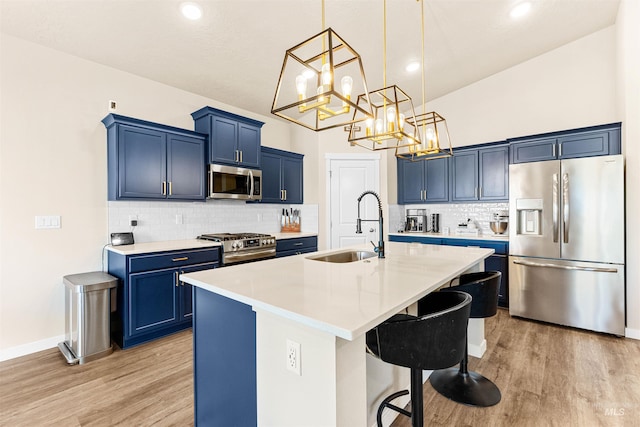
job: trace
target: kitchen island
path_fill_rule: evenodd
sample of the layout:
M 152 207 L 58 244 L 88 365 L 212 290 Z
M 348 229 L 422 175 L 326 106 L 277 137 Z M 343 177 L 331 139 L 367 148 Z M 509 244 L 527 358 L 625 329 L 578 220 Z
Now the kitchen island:
M 370 329 L 466 271 L 482 271 L 485 259 L 494 252 L 489 249 L 441 246 L 388 242 L 384 260 L 376 257 L 348 263 L 333 263 L 310 259 L 320 255 L 347 250 L 325 251 L 181 275 L 181 280 L 194 285 L 194 344 L 195 422 L 199 426 L 238 425 L 283 426 L 369 426 L 372 402 L 379 396 L 368 396 L 367 379 L 370 375 L 365 348 L 365 334 Z M 288 370 L 288 341 L 301 346 L 297 356 L 300 374 Z M 478 328 L 470 328 L 470 341 L 484 341 L 484 331 L 481 323 Z M 370 246 L 354 248 L 369 251 Z M 395 386 L 404 389 L 407 384 L 403 383 Z

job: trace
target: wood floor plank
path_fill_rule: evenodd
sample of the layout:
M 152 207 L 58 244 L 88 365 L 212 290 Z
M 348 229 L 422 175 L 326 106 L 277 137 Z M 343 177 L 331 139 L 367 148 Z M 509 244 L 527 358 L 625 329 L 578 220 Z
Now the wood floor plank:
M 475 408 L 455 403 L 438 394 L 427 381 L 424 387 L 425 425 L 435 426 L 508 427 L 516 426 L 637 427 L 640 423 L 640 341 L 621 338 L 510 317 L 506 310 L 499 310 L 498 315 L 485 320 L 487 351 L 481 360 L 470 356 L 469 367 L 493 381 L 502 391 L 501 403 L 489 408 Z M 168 337 L 124 351 L 116 350 L 112 355 L 84 365 L 67 366 L 57 348 L 0 363 L 0 426 L 83 426 L 193 426 L 193 376 L 191 331 L 184 331 Z M 410 421 L 400 416 L 392 425 L 396 427 L 410 427 Z

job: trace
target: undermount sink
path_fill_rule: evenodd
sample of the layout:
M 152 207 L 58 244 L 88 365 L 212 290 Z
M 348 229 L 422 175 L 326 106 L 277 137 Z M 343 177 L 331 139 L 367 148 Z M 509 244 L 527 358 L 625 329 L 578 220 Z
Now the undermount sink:
M 339 263 L 346 263 L 353 262 L 370 258 L 378 256 L 375 252 L 365 251 L 346 251 L 342 252 L 332 253 L 326 254 L 307 257 L 307 259 L 326 262 Z

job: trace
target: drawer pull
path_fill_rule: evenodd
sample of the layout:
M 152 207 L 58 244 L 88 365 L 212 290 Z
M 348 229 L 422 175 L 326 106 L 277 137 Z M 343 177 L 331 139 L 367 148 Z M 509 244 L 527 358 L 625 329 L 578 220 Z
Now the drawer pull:
M 175 262 L 181 261 L 185 261 L 189 259 L 188 257 L 181 257 L 177 258 L 173 258 L 172 261 Z
M 294 243 L 293 247 L 294 246 L 303 246 L 304 243 L 300 242 L 301 243 Z

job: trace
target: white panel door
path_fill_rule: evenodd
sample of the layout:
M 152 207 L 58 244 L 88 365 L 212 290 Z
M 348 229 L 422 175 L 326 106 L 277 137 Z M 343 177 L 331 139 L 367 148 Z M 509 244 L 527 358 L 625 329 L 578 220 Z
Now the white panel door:
M 329 177 L 330 183 L 329 188 L 330 244 L 332 249 L 365 243 L 371 241 L 378 242 L 378 222 L 362 222 L 362 234 L 356 234 L 357 199 L 364 191 L 369 190 L 379 193 L 379 159 L 368 158 L 351 158 L 347 159 L 335 158 L 329 159 Z M 361 219 L 378 219 L 378 206 L 376 198 L 368 194 L 362 200 L 360 206 Z

